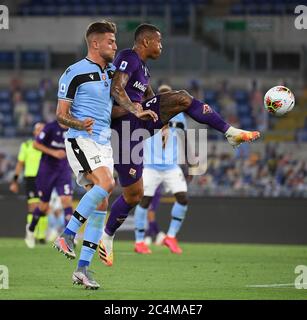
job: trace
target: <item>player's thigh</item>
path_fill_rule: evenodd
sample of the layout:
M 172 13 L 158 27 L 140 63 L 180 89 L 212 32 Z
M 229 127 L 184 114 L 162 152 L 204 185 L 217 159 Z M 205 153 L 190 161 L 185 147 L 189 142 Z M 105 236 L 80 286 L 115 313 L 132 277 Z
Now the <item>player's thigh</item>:
M 178 165 L 176 168 L 169 170 L 165 171 L 163 177 L 163 182 L 165 187 L 174 194 L 175 194 L 183 192 L 187 193 L 187 183 L 181 168 Z
M 184 90 L 180 90 L 178 91 L 174 90 L 160 95 L 160 116 L 163 123 L 167 124 L 169 120 L 175 116 L 176 115 L 186 110 L 190 105 L 192 101 L 193 97 L 190 95 Z
M 139 180 L 134 183 L 122 188 L 123 194 L 123 196 L 126 202 L 132 206 L 133 206 L 139 203 L 143 197 L 143 180 L 142 176 Z
M 143 173 L 144 192 L 144 196 L 153 197 L 159 185 L 161 184 L 162 180 L 162 176 L 160 171 L 150 168 L 145 167 Z
M 75 139 L 66 139 L 65 141 L 67 157 L 70 165 L 77 178 L 77 182 L 81 187 L 90 184 L 95 184 L 102 185 L 107 189 L 112 189 L 114 185 L 113 172 L 113 168 L 114 166 L 112 149 L 110 145 L 103 145 L 99 144 L 93 140 L 87 138 L 79 137 Z
M 49 170 L 40 172 L 38 172 L 38 174 L 36 178 L 36 187 L 40 202 L 49 203 L 49 202 L 51 198 L 52 191 L 56 184 L 56 181 L 59 173 L 55 170 Z

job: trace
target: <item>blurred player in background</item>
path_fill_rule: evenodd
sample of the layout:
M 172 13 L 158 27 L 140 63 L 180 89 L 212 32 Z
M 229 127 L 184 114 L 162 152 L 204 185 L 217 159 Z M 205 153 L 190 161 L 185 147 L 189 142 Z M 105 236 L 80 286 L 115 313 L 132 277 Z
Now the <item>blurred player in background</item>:
M 33 131 L 34 139 L 30 139 L 22 143 L 19 150 L 15 172 L 13 180 L 10 185 L 10 190 L 14 193 L 19 193 L 19 188 L 18 179 L 23 171 L 23 180 L 25 184 L 25 189 L 27 197 L 28 207 L 27 224 L 31 223 L 33 212 L 39 203 L 39 197 L 37 192 L 35 180 L 37 175 L 41 158 L 42 152 L 34 148 L 33 144 L 36 138 L 44 127 L 44 124 L 39 122 L 35 124 Z M 48 220 L 47 217 L 43 217 L 39 222 L 35 231 L 34 237 L 41 243 L 44 243 L 46 238 L 46 232 L 48 224 Z
M 249 142 L 259 138 L 260 133 L 241 130 L 233 127 L 222 119 L 220 115 L 208 105 L 194 98 L 184 90 L 168 92 L 155 96 L 150 84 L 150 73 L 145 61 L 149 59 L 158 59 L 162 51 L 161 36 L 160 30 L 156 27 L 148 24 L 142 24 L 136 28 L 133 48 L 122 50 L 117 56 L 114 63 L 117 69 L 113 77 L 111 93 L 115 100 L 112 112 L 112 128 L 117 132 L 122 149 L 119 149 L 119 164 L 115 164 L 115 168 L 118 173 L 120 182 L 124 193 L 116 199 L 112 205 L 110 215 L 105 228 L 105 232 L 109 237 L 107 247 L 103 237 L 100 243 L 99 254 L 102 261 L 106 264 L 113 258 L 112 241 L 116 231 L 128 216 L 130 210 L 136 206 L 143 197 L 143 181 L 142 177 L 143 163 L 135 163 L 131 158 L 129 164 L 123 163 L 123 156 L 141 142 L 130 139 L 133 132 L 138 129 L 146 129 L 149 134 L 153 135 L 156 129 L 160 129 L 168 123 L 170 119 L 181 112 L 185 112 L 196 121 L 208 125 L 224 134 L 230 144 L 235 147 L 243 142 Z M 146 121 L 135 116 L 144 110 L 152 112 Z M 130 132 L 125 132 L 123 121 L 128 121 L 130 126 Z M 142 149 L 139 153 L 142 158 Z
M 183 172 L 178 163 L 178 154 L 180 147 L 180 138 L 177 134 L 177 130 L 186 129 L 186 120 L 182 112 L 171 119 L 168 125 L 164 126 L 160 132 L 144 142 L 144 169 L 143 173 L 144 189 L 144 196 L 139 205 L 137 205 L 134 216 L 135 220 L 135 236 L 136 240 L 135 247 L 135 252 L 143 254 L 148 254 L 152 252 L 144 242 L 147 211 L 152 200 L 156 190 L 161 183 L 174 195 L 176 199 L 171 212 L 172 219 L 166 236 L 163 240 L 163 244 L 170 249 L 172 253 L 181 254 L 183 250 L 179 247 L 176 236 L 180 229 L 188 208 L 187 185 Z M 171 91 L 171 87 L 162 84 L 157 91 L 160 93 Z
M 163 185 L 162 187 L 162 183 L 156 190 L 154 196 L 153 196 L 148 209 L 147 216 L 147 222 L 148 220 L 147 228 L 145 232 L 145 237 L 144 241 L 147 246 L 151 245 L 154 240 L 156 245 L 162 245 L 165 237 L 165 233 L 162 231 L 160 231 L 160 228 L 156 218 L 156 214 L 161 198 Z
M 54 122 L 47 123 L 44 128 L 36 138 L 33 147 L 42 152 L 42 155 L 38 172 L 36 179 L 36 186 L 40 201 L 38 205 L 33 212 L 32 222 L 26 227 L 26 235 L 25 242 L 29 248 L 34 248 L 35 244 L 34 237 L 34 231 L 41 217 L 46 216 L 49 208 L 49 203 L 53 189 L 55 188 L 61 200 L 64 210 L 66 222 L 67 222 L 72 214 L 72 173 L 67 160 L 65 151 L 64 136 L 66 130 L 57 123 L 57 121 L 52 121 Z

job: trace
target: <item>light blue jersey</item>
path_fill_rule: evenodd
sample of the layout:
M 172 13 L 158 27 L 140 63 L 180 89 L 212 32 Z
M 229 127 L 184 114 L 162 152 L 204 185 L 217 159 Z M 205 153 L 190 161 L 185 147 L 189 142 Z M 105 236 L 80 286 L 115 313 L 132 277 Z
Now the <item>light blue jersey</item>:
M 178 130 L 182 129 L 186 130 L 186 120 L 184 114 L 180 113 L 174 117 L 170 120 L 170 126 L 166 140 L 165 146 L 163 148 L 163 144 L 162 129 L 156 134 L 149 138 L 144 141 L 144 167 L 150 168 L 163 171 L 173 169 L 178 166 L 178 155 L 180 151 L 178 148 L 179 143 L 177 134 Z
M 91 118 L 95 120 L 93 127 L 93 134 L 91 135 L 84 131 L 78 130 L 71 128 L 67 131 L 66 138 L 76 138 L 80 136 L 92 139 L 101 144 L 110 144 L 111 132 L 110 126 L 111 122 L 111 112 L 113 104 L 113 99 L 111 98 L 110 91 L 112 77 L 115 70 L 114 64 L 110 64 L 104 69 L 99 65 L 86 58 L 85 58 L 67 68 L 61 77 L 59 81 L 58 98 L 70 101 L 72 102 L 71 109 L 71 113 L 73 117 L 79 120 L 83 120 L 86 118 Z

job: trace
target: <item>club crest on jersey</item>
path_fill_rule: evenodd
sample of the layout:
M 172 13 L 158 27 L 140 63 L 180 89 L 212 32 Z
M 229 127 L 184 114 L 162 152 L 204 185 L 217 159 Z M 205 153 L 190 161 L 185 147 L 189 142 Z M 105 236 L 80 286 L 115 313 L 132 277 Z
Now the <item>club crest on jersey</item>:
M 97 164 L 101 162 L 100 157 L 100 155 L 96 155 L 98 156 L 95 156 L 89 159 L 95 161 L 95 164 Z
M 212 113 L 212 109 L 211 108 L 208 104 L 204 104 L 203 107 L 203 114 Z
M 133 177 L 134 178 L 136 178 L 136 170 L 132 168 L 130 168 L 129 173 L 129 175 Z
M 124 71 L 126 68 L 128 64 L 128 62 L 123 60 L 120 65 L 119 69 L 120 71 Z

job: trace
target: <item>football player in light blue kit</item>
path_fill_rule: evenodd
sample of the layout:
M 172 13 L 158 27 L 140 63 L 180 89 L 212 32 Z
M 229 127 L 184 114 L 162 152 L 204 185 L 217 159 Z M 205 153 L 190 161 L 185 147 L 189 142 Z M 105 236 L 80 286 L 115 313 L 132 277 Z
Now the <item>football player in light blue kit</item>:
M 96 250 L 100 238 L 104 238 L 104 243 L 108 246 L 108 250 L 112 250 L 113 237 L 103 233 L 104 218 L 106 213 L 108 202 L 108 197 L 111 193 L 115 184 L 113 177 L 113 158 L 110 140 L 111 136 L 110 124 L 113 101 L 110 94 L 111 82 L 115 68 L 112 63 L 117 49 L 115 36 L 116 30 L 116 25 L 108 21 L 90 23 L 87 29 L 85 37 L 88 48 L 87 57 L 72 65 L 66 70 L 59 80 L 57 118 L 59 123 L 69 128 L 65 141 L 66 152 L 69 163 L 77 178 L 77 183 L 86 188 L 87 192 L 82 198 L 62 235 L 55 240 L 54 246 L 67 257 L 73 260 L 76 256 L 73 247 L 73 242 L 76 234 L 87 219 L 87 225 L 85 229 L 84 238 L 77 270 L 73 274 L 73 282 L 92 289 L 97 289 L 101 286 L 93 279 L 88 269 L 89 265 Z M 151 110 L 144 111 L 140 110 L 135 112 L 135 117 L 152 119 L 155 115 Z
M 142 254 L 149 254 L 152 252 L 145 243 L 145 229 L 147 218 L 147 211 L 157 188 L 162 182 L 167 190 L 171 191 L 176 199 L 171 211 L 172 219 L 166 236 L 162 242 L 170 249 L 172 253 L 181 254 L 183 250 L 179 247 L 176 236 L 180 229 L 186 214 L 188 208 L 187 183 L 182 170 L 178 164 L 178 160 L 179 146 L 179 142 L 178 129 L 186 129 L 186 120 L 183 113 L 179 113 L 170 120 L 169 124 L 151 138 L 144 141 L 144 169 L 143 173 L 144 189 L 144 196 L 139 204 L 136 208 L 134 217 L 135 221 L 135 252 Z M 164 85 L 159 88 L 159 93 L 167 92 L 172 89 L 168 86 Z
M 117 49 L 115 36 L 116 30 L 115 24 L 106 21 L 92 23 L 88 28 L 86 34 L 86 39 L 88 47 L 88 54 L 86 58 L 70 66 L 61 77 L 59 81 L 57 116 L 59 123 L 69 128 L 65 142 L 67 156 L 69 163 L 77 178 L 77 183 L 86 188 L 87 192 L 82 198 L 62 235 L 55 240 L 54 245 L 58 250 L 72 260 L 76 257 L 73 247 L 74 237 L 83 223 L 87 220 L 78 266 L 72 277 L 74 283 L 81 284 L 88 288 L 97 289 L 101 286 L 93 279 L 88 269 L 89 265 L 96 250 L 99 241 L 102 235 L 107 206 L 107 200 L 114 187 L 112 150 L 110 142 L 111 130 L 110 131 L 111 111 L 113 103 L 110 93 L 111 80 L 115 68 L 111 63 L 114 58 Z

